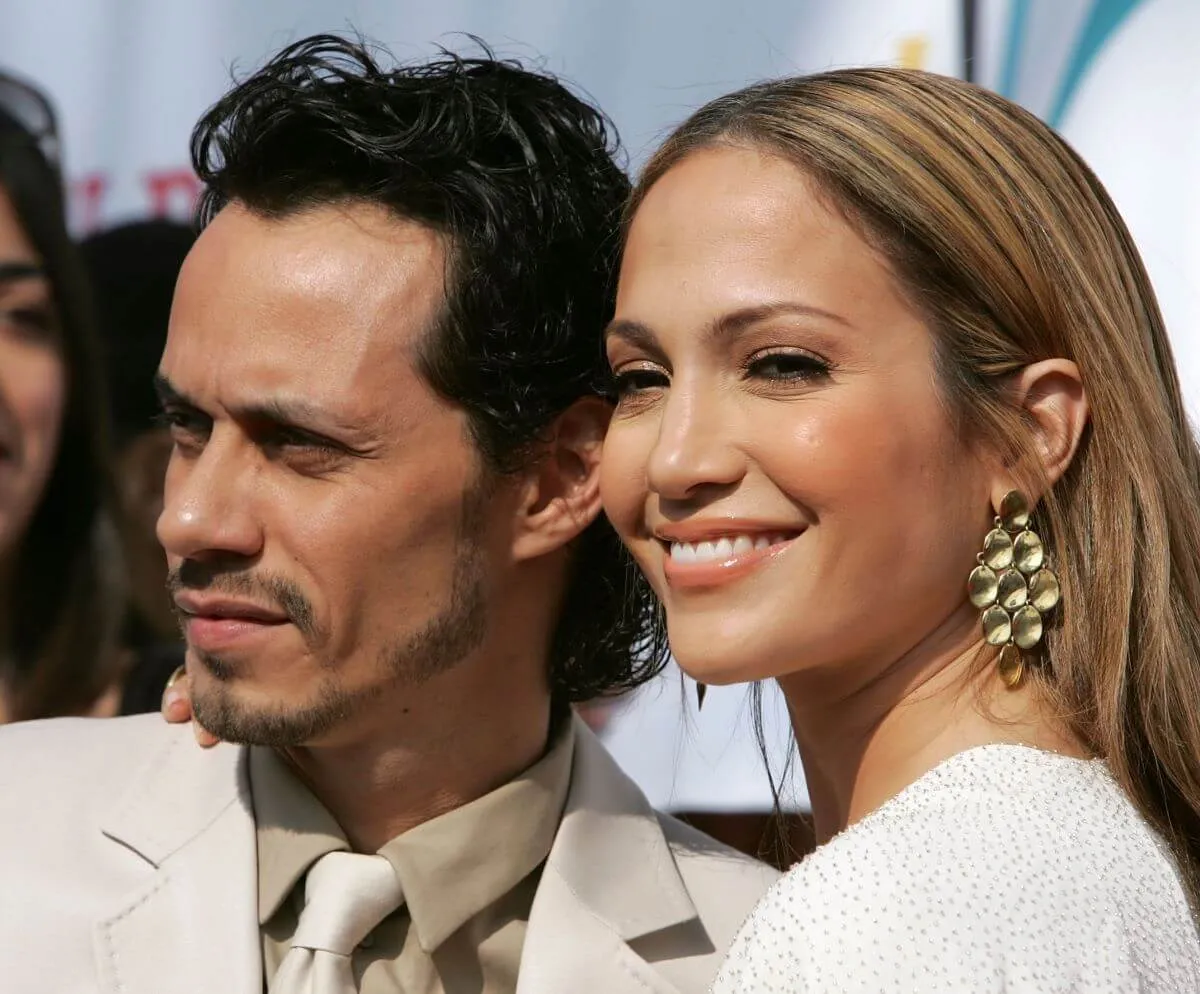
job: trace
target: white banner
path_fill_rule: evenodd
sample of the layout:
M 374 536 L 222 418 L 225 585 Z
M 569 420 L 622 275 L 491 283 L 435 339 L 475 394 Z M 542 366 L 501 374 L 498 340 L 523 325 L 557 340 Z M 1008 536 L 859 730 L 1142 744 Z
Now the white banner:
M 636 167 L 663 132 L 707 99 L 761 77 L 808 71 L 834 64 L 902 60 L 952 74 L 958 68 L 957 0 L 911 0 L 903 5 L 871 0 L 795 0 L 734 4 L 719 0 L 475 0 L 254 0 L 11 0 L 0 5 L 0 64 L 40 82 L 60 109 L 69 174 L 74 182 L 74 220 L 79 231 L 144 214 L 186 213 L 195 190 L 188 164 L 188 136 L 199 115 L 228 88 L 231 70 L 245 73 L 288 42 L 319 31 L 343 31 L 351 26 L 405 58 L 418 57 L 437 43 L 453 48 L 471 47 L 464 33 L 477 34 L 503 55 L 539 60 L 593 97 L 615 119 Z
M 1193 420 L 1200 414 L 1200 204 L 1194 181 L 1200 173 L 1200 80 L 1196 70 L 1196 54 L 1200 49 L 1200 3 L 1190 0 L 981 0 L 977 80 L 1032 109 L 1063 134 L 1097 173 L 1119 207 L 1145 260 L 1163 309 Z

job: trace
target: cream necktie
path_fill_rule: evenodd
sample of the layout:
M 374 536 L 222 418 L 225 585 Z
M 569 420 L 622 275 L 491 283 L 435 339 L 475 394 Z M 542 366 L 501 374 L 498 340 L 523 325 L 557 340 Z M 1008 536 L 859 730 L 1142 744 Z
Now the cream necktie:
M 351 957 L 355 949 L 380 922 L 403 903 L 403 890 L 391 864 L 382 856 L 357 854 L 338 851 L 323 856 L 308 871 L 305 884 L 305 904 L 289 949 L 269 986 L 269 994 L 356 994 Z

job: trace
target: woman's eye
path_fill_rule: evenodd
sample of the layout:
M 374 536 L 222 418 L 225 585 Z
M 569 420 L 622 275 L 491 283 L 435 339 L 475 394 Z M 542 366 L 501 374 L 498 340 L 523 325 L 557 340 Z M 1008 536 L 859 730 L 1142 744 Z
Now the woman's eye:
M 747 374 L 759 378 L 777 381 L 810 381 L 822 378 L 829 374 L 830 368 L 827 363 L 810 354 L 795 352 L 774 352 L 760 355 L 751 359 L 747 366 Z
M 614 374 L 615 389 L 619 398 L 666 386 L 669 382 L 665 374 L 658 370 L 638 368 L 618 372 Z

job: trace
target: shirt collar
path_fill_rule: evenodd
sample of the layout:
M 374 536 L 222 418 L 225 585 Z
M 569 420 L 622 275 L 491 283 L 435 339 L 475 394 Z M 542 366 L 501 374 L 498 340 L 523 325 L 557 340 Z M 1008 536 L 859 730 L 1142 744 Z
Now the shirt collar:
M 378 852 L 391 862 L 404 888 L 406 901 L 421 949 L 429 954 L 477 914 L 504 896 L 545 861 L 557 832 L 569 788 L 574 747 L 573 726 L 568 722 L 543 758 L 513 780 L 470 803 L 416 827 L 385 844 Z
M 329 852 L 350 850 L 349 844 L 336 820 L 292 772 L 281 758 L 270 748 L 255 746 L 249 749 L 249 774 L 257 837 L 258 859 L 258 908 L 260 926 L 268 922 L 314 862 Z
M 472 802 L 419 825 L 385 844 L 378 852 L 391 862 L 400 880 L 411 919 L 423 952 L 431 953 L 474 916 L 504 896 L 545 861 L 556 834 L 570 784 L 575 735 L 572 723 L 567 721 L 552 746 L 539 761 L 511 781 Z M 251 747 L 249 769 L 258 848 L 259 922 L 266 925 L 314 862 L 328 852 L 351 849 L 336 820 L 269 747 Z

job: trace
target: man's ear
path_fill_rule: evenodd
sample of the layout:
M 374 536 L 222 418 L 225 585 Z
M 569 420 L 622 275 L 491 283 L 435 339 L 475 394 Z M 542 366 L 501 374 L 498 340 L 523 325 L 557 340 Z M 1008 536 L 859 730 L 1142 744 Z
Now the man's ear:
M 556 419 L 524 486 L 519 507 L 519 519 L 514 535 L 513 556 L 517 561 L 541 557 L 567 545 L 590 525 L 600 513 L 599 469 L 603 440 L 611 414 L 611 406 L 599 397 L 588 397 L 577 401 Z
M 1025 411 L 1034 433 L 1032 454 L 1039 464 L 1041 476 L 1046 486 L 1051 486 L 1061 478 L 1075 457 L 1090 417 L 1090 406 L 1077 365 L 1067 359 L 1048 359 L 1031 364 L 1023 369 L 1013 384 L 1013 400 Z M 1012 488 L 1012 479 L 997 480 L 992 504 L 997 507 L 1003 494 Z M 1035 502 L 1043 495 L 1031 492 L 1027 495 Z

